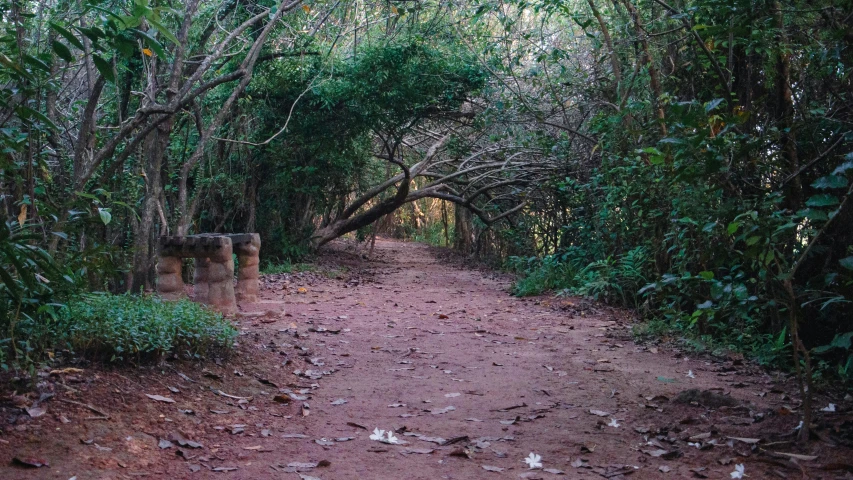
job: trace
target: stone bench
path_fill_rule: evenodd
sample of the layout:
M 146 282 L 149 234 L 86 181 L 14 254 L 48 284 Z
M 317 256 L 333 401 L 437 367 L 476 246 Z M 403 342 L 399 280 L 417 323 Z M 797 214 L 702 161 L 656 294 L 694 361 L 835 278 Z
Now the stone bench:
M 195 258 L 194 284 L 195 288 L 195 301 L 210 305 L 222 312 L 228 314 L 237 313 L 237 301 L 253 303 L 257 301 L 259 289 L 259 263 L 260 235 L 255 233 L 244 234 L 204 234 L 184 236 L 162 236 L 159 240 L 159 258 L 157 266 L 157 291 L 165 299 L 174 300 L 184 296 L 184 285 L 181 274 L 183 258 Z M 234 270 L 233 253 L 237 254 L 239 267 L 236 293 L 233 282 Z

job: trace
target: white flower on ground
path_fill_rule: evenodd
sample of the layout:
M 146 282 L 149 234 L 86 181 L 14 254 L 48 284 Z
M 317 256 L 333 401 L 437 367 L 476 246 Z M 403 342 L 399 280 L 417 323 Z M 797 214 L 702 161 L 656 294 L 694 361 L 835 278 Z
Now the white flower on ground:
M 389 430 L 387 433 L 387 440 L 384 441 L 387 443 L 392 444 L 396 444 L 400 443 L 398 438 L 394 436 L 393 431 Z
M 377 428 L 375 428 L 373 434 L 368 437 L 372 440 L 379 441 L 383 441 L 384 439 L 385 431 Z
M 693 370 L 689 370 L 686 376 L 690 378 L 696 378 L 695 374 L 691 371 Z
M 737 464 L 735 467 L 735 471 L 731 472 L 730 475 L 732 479 L 741 479 L 747 476 L 744 472 L 745 468 L 743 464 Z
M 822 411 L 827 412 L 835 412 L 836 410 L 836 405 L 832 403 L 829 403 L 827 407 L 823 408 Z
M 528 457 L 524 459 L 524 462 L 527 463 L 530 469 L 542 468 L 543 464 L 541 463 L 542 457 L 532 452 L 531 452 Z
M 610 422 L 607 426 L 618 428 L 620 425 L 615 418 L 611 418 Z

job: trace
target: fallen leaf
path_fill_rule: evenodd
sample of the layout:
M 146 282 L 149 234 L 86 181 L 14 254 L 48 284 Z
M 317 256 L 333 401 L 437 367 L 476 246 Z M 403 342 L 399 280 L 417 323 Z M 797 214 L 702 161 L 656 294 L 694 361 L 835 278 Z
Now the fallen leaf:
M 80 374 L 84 372 L 82 369 L 69 367 L 69 368 L 58 369 L 56 370 L 50 370 L 49 375 L 72 374 Z
M 694 475 L 695 476 L 699 478 L 708 478 L 707 473 L 706 475 L 707 468 L 703 467 L 698 467 L 696 468 L 690 469 L 690 470 Z
M 431 454 L 435 451 L 434 449 L 416 448 L 407 448 L 400 452 L 403 454 Z
M 667 473 L 671 471 L 671 469 L 669 466 L 663 465 L 658 468 L 660 472 Z
M 487 471 L 494 472 L 502 472 L 506 469 L 499 467 L 487 465 L 481 465 L 481 469 L 482 468 Z
M 331 405 L 342 405 L 347 403 L 347 400 L 342 398 L 335 400 L 332 403 L 331 401 Z
M 168 440 L 164 439 L 160 439 L 158 445 L 160 449 L 166 449 L 171 448 L 175 445 L 174 444 Z
M 17 218 L 19 225 L 19 226 L 23 226 L 26 220 L 27 212 L 28 207 L 26 203 L 21 206 L 20 212 Z
M 46 413 L 46 409 L 42 407 L 38 406 L 32 406 L 34 407 L 27 408 L 26 411 L 29 416 L 33 418 L 37 418 L 42 416 Z
M 238 400 L 243 400 L 250 401 L 254 398 L 252 397 L 244 397 L 232 395 L 226 393 L 220 390 L 216 389 L 211 389 L 215 394 L 228 398 Z
M 211 470 L 214 472 L 227 472 L 234 471 L 238 469 L 238 467 L 216 467 Z
M 602 417 L 607 417 L 611 415 L 611 413 L 604 411 L 600 410 L 590 409 L 589 412 L 591 414 Z
M 760 439 L 751 438 L 735 437 L 726 437 L 729 439 L 749 444 L 756 444 L 760 442 Z
M 525 402 L 521 404 L 515 405 L 509 407 L 493 410 L 490 411 L 497 412 L 504 412 L 515 409 L 527 407 L 528 406 Z
M 434 409 L 430 410 L 430 413 L 434 415 L 438 415 L 448 413 L 448 412 L 456 410 L 457 409 L 453 406 L 449 406 L 439 409 Z
M 33 468 L 40 468 L 45 466 L 49 466 L 49 463 L 45 460 L 39 458 L 33 457 L 17 457 L 17 456 L 13 458 L 13 463 L 21 466 Z
M 203 448 L 202 444 L 185 438 L 178 434 L 174 434 L 170 436 L 174 442 L 183 447 L 198 449 Z
M 804 455 L 791 453 L 779 452 L 770 452 L 776 455 L 779 455 L 790 458 L 803 461 L 812 461 L 818 458 L 818 456 L 812 455 Z
M 435 443 L 439 445 L 443 445 L 449 440 L 439 437 L 431 437 L 414 432 L 405 432 L 404 435 L 406 436 L 410 436 L 418 438 L 419 440 L 431 443 Z
M 547 468 L 543 469 L 544 472 L 556 475 L 564 475 L 565 472 L 561 470 L 553 468 Z
M 468 442 L 469 440 L 469 436 L 465 435 L 461 436 L 460 436 L 449 439 L 443 442 L 441 445 L 444 446 L 452 445 L 458 443 L 464 442 Z
M 147 397 L 153 400 L 166 403 L 176 403 L 173 399 L 159 395 L 156 395 L 146 394 Z

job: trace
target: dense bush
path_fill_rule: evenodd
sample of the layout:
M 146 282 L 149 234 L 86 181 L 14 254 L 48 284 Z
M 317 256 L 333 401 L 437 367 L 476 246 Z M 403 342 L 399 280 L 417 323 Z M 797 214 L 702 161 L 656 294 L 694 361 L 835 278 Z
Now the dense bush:
M 136 361 L 157 359 L 168 353 L 190 358 L 199 358 L 211 353 L 223 353 L 231 348 L 238 331 L 221 315 L 188 300 L 168 302 L 152 296 L 140 297 L 125 295 L 91 294 L 72 299 L 56 318 L 55 322 L 41 331 L 42 335 L 55 338 L 57 345 L 66 345 L 75 353 L 109 361 L 124 360 Z
M 16 222 L 3 222 L 0 226 L 0 367 L 6 369 L 12 364 L 28 367 L 32 365 L 32 352 L 39 350 L 38 339 L 33 338 L 32 332 L 55 314 L 56 302 L 75 287 L 73 279 L 57 266 L 47 251 L 32 243 L 41 237 L 30 228 L 24 227 Z
M 586 151 L 552 134 L 550 145 L 555 155 L 565 157 L 565 171 L 554 175 L 514 230 L 517 236 L 531 238 L 537 254 L 511 260 L 508 266 L 523 274 L 515 293 L 527 295 L 547 290 L 583 295 L 639 310 L 651 331 L 672 331 L 696 345 L 745 351 L 761 360 L 804 372 L 853 379 L 853 228 L 853 133 L 850 129 L 851 38 L 838 20 L 844 9 L 826 5 L 825 14 L 817 14 L 812 3 L 788 2 L 784 11 L 774 4 L 738 1 L 686 2 L 678 15 L 654 14 L 664 2 L 588 2 L 588 8 L 566 9 L 577 26 L 586 31 L 600 57 L 598 78 L 614 78 L 613 82 L 584 82 L 583 77 L 570 72 L 559 78 L 571 91 L 571 102 L 592 107 L 586 132 L 595 138 L 594 146 Z M 665 36 L 688 26 L 700 34 Z M 702 37 L 707 53 L 695 49 Z M 568 1 L 541 3 L 568 7 Z M 595 103 L 607 103 L 607 108 L 594 110 Z

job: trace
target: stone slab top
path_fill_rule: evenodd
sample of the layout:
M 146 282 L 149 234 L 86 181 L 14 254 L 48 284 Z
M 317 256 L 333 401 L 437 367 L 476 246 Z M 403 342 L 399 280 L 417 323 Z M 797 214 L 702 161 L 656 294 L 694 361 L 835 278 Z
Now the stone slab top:
M 226 238 L 231 240 L 231 244 L 234 246 L 251 243 L 253 236 L 251 233 L 221 234 L 207 233 L 203 234 L 180 236 L 163 236 L 159 237 L 160 248 L 179 247 L 184 249 L 189 248 L 216 248 L 224 246 Z

